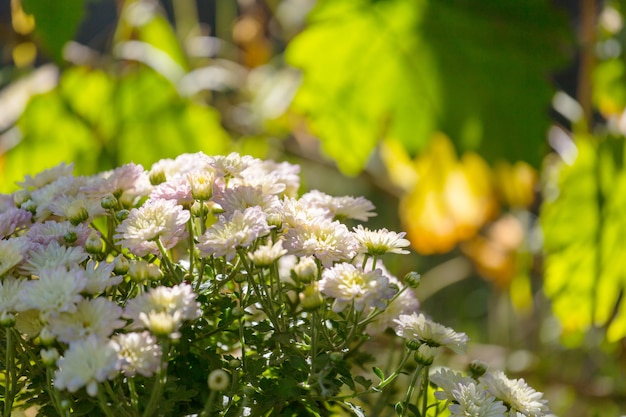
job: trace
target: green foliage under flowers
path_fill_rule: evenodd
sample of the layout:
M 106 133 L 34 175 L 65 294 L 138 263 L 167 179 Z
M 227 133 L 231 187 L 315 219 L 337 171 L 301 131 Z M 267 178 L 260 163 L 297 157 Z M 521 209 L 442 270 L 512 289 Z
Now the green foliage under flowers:
M 470 366 L 466 376 L 446 368 L 431 373 L 432 364 L 444 365 L 449 352 L 464 353 L 468 338 L 417 313 L 418 304 L 412 292 L 421 279 L 413 272 L 402 283 L 384 269 L 383 256 L 406 253 L 408 242 L 395 232 L 354 227 L 351 232 L 340 221 L 365 220 L 373 214 L 371 202 L 357 197 L 332 197 L 315 191 L 297 198 L 297 167 L 235 155 L 211 157 L 198 153 L 156 163 L 149 172 L 131 163 L 104 174 L 75 178 L 64 165 L 25 180 L 21 189 L 3 197 L 0 299 L 3 417 L 10 417 L 14 410 L 32 408 L 40 416 L 282 416 L 387 415 L 432 417 L 474 407 L 499 417 L 516 410 L 531 417 L 548 413 L 546 401 L 522 380 L 512 380 L 477 363 Z M 384 344 L 374 357 L 371 349 L 373 341 Z

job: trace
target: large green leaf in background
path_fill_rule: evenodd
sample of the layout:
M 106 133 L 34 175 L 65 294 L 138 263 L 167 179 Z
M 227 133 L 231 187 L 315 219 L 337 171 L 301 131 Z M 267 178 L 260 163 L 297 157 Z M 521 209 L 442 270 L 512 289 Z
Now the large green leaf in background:
M 184 152 L 204 151 L 209 154 L 226 152 L 230 139 L 220 124 L 219 114 L 213 109 L 180 96 L 173 85 L 159 74 L 144 66 L 138 66 L 133 70 L 128 70 L 124 76 L 117 78 L 100 70 L 78 67 L 69 69 L 64 72 L 58 87 L 50 92 L 33 98 L 18 123 L 23 136 L 21 142 L 8 153 L 2 184 L 2 192 L 12 191 L 14 184 L 28 174 L 33 174 L 62 162 L 75 162 L 77 172 L 84 174 L 112 168 L 126 162 L 141 163 L 147 168 L 156 161 L 165 157 L 173 158 Z
M 626 285 L 626 247 L 623 242 L 626 235 L 626 170 L 624 166 L 624 139 L 608 139 L 600 143 L 588 138 L 579 138 L 576 142 L 578 156 L 571 165 L 560 162 L 558 176 L 558 189 L 548 194 L 542 208 L 541 221 L 544 234 L 546 256 L 544 289 L 547 296 L 552 299 L 554 312 L 562 324 L 566 343 L 579 344 L 586 331 L 593 327 L 606 328 L 608 341 L 615 341 L 626 336 L 626 300 L 621 295 Z
M 379 139 L 384 136 L 399 140 L 412 155 L 423 149 L 434 131 L 439 130 L 451 137 L 460 150 L 475 150 L 488 159 L 525 160 L 538 166 L 548 123 L 548 110 L 553 92 L 549 77 L 551 71 L 564 62 L 565 20 L 544 0 L 513 2 L 492 0 L 321 0 L 310 16 L 309 26 L 287 47 L 287 61 L 303 71 L 303 83 L 294 103 L 294 108 L 307 116 L 313 132 L 321 138 L 325 152 L 336 160 L 344 173 L 355 174 L 362 169 Z
M 36 24 L 35 31 L 38 39 L 45 49 L 55 61 L 59 63 L 63 61 L 62 53 L 64 45 L 73 38 L 82 18 L 85 12 L 85 0 L 22 0 L 23 8 L 26 13 L 34 15 Z

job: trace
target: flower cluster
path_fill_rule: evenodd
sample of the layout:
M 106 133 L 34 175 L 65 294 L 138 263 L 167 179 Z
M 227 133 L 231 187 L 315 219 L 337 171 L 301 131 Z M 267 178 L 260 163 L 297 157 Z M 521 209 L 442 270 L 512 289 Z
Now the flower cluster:
M 319 415 L 319 410 L 340 402 L 355 411 L 361 407 L 347 401 L 378 393 L 404 375 L 412 357 L 418 365 L 403 401 L 396 408 L 406 415 L 416 386 L 423 386 L 420 397 L 428 398 L 428 368 L 444 348 L 462 354 L 469 338 L 425 317 L 413 291 L 419 280 L 413 272 L 403 281 L 390 274 L 382 260 L 389 254 L 407 254 L 409 243 L 402 233 L 367 228 L 360 224 L 375 215 L 373 203 L 361 197 L 334 197 L 316 190 L 300 194 L 299 166 L 238 155 L 208 156 L 198 152 L 160 161 L 148 169 L 134 163 L 91 176 L 73 176 L 73 166 L 64 164 L 25 179 L 15 193 L 0 196 L 0 325 L 6 369 L 1 383 L 5 394 L 4 417 L 15 407 L 34 406 L 41 415 L 69 415 L 91 409 L 89 415 L 124 416 L 190 415 L 277 415 L 286 410 L 299 415 Z M 498 416 L 510 411 L 536 417 L 548 413 L 544 400 L 521 380 L 511 380 L 494 371 L 475 381 L 442 371 L 431 378 L 440 388 L 435 397 L 450 404 L 452 415 Z M 377 385 L 350 369 L 368 358 L 362 348 L 370 338 L 390 337 L 389 329 L 406 342 L 405 354 L 394 371 Z

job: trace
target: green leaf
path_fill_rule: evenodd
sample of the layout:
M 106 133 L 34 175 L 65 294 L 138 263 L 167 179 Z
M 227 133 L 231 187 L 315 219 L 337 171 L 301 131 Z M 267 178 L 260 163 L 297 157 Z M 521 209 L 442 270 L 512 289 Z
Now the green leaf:
M 26 13 L 34 15 L 36 24 L 35 31 L 37 37 L 44 48 L 52 57 L 58 63 L 63 62 L 62 50 L 65 44 L 73 38 L 80 22 L 84 15 L 85 11 L 85 0 L 64 0 L 60 1 L 38 0 L 22 0 L 22 5 Z
M 561 321 L 566 342 L 573 345 L 581 343 L 585 332 L 593 327 L 606 328 L 608 341 L 615 341 L 626 336 L 626 304 L 621 296 L 626 284 L 626 251 L 622 243 L 626 230 L 626 220 L 623 215 L 626 208 L 626 170 L 623 163 L 624 139 L 607 139 L 599 143 L 590 138 L 579 138 L 576 142 L 578 155 L 573 165 L 561 164 L 555 198 L 548 193 L 540 215 L 544 234 L 544 245 L 546 253 L 544 291 L 552 299 L 553 311 Z
M 362 170 L 378 141 L 385 136 L 399 141 L 412 154 L 422 151 L 435 131 L 442 131 L 452 138 L 461 150 L 478 150 L 489 159 L 525 160 L 538 165 L 542 143 L 549 121 L 546 112 L 553 92 L 546 75 L 563 61 L 561 49 L 566 22 L 544 1 L 511 2 L 472 0 L 430 0 L 416 3 L 412 0 L 369 1 L 365 0 L 334 0 L 320 2 L 311 14 L 309 26 L 288 45 L 286 56 L 289 63 L 303 71 L 303 82 L 294 102 L 294 108 L 306 116 L 312 131 L 320 137 L 325 152 L 336 160 L 343 173 L 356 174 Z
M 380 368 L 376 367 L 373 367 L 373 370 L 376 375 L 380 378 L 381 382 L 385 380 L 385 377 L 383 372 Z
M 172 84 L 157 73 L 145 67 L 130 71 L 118 79 L 102 71 L 81 67 L 75 67 L 64 72 L 57 88 L 43 95 L 35 96 L 29 103 L 18 123 L 22 134 L 22 141 L 7 153 L 3 172 L 2 191 L 7 192 L 15 189 L 14 183 L 23 179 L 25 175 L 35 173 L 63 162 L 75 162 L 76 170 L 79 174 L 91 174 L 129 162 L 141 164 L 148 169 L 155 162 L 162 158 L 173 158 L 182 153 L 203 151 L 208 154 L 218 154 L 226 152 L 229 145 L 229 136 L 221 126 L 219 115 L 216 110 L 180 96 Z

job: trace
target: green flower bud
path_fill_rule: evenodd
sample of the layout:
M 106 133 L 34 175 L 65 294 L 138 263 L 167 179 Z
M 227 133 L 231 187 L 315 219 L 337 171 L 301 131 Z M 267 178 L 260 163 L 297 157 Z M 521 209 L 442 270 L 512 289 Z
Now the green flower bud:
M 0 315 L 0 327 L 6 327 L 4 328 L 12 327 L 15 325 L 16 319 L 15 315 L 12 313 L 8 313 L 10 312 L 3 311 Z
M 238 359 L 233 359 L 229 361 L 229 367 L 235 369 L 241 366 L 241 361 Z
M 121 222 L 127 218 L 129 216 L 130 212 L 130 211 L 126 209 L 122 209 L 118 211 L 115 214 L 116 219 Z
M 110 194 L 101 199 L 101 207 L 107 210 L 112 209 L 116 209 L 118 206 L 118 201 L 117 199 L 114 195 Z
M 66 243 L 70 244 L 74 243 L 77 239 L 77 235 L 75 232 L 71 231 L 65 233 L 63 237 Z
M 117 275 L 124 275 L 129 271 L 130 263 L 128 259 L 122 255 L 118 255 L 114 260 L 114 267 L 113 272 Z
M 485 374 L 488 366 L 483 362 L 479 360 L 473 360 L 469 365 L 469 371 L 472 377 L 472 378 L 476 379 Z
M 304 311 L 311 311 L 315 310 L 321 306 L 323 302 L 323 298 L 318 288 L 317 282 L 314 283 L 305 287 L 303 291 L 299 295 L 300 300 L 302 307 Z
M 162 171 L 158 171 L 151 173 L 149 176 L 150 183 L 155 186 L 165 182 L 167 181 L 166 174 Z
M 421 279 L 421 275 L 416 272 L 410 272 L 404 276 L 404 281 L 408 286 L 412 288 L 416 288 L 420 285 Z
M 92 232 L 85 243 L 85 249 L 88 253 L 93 254 L 97 254 L 102 252 L 104 246 L 102 241 L 100 237 L 97 232 Z
M 42 349 L 40 353 L 40 355 L 42 359 L 43 364 L 50 367 L 55 365 L 57 360 L 59 357 L 59 353 L 55 347 L 47 349 Z
M 421 345 L 421 342 L 415 339 L 407 339 L 405 343 L 405 346 L 410 350 L 418 350 Z
M 84 202 L 78 200 L 67 207 L 66 211 L 66 215 L 71 224 L 75 226 L 83 222 L 89 218 L 89 214 L 85 206 Z

